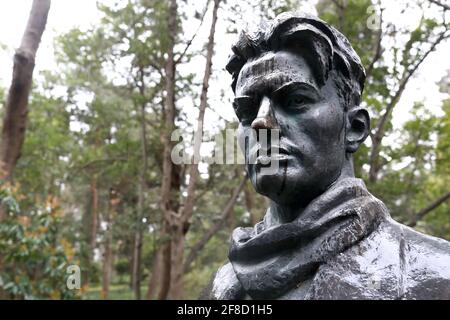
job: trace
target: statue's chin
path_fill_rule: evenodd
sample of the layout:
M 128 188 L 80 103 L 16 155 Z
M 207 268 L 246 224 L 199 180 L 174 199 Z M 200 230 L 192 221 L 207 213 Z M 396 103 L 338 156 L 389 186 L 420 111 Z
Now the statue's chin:
M 278 171 L 272 174 L 261 175 L 258 171 L 254 172 L 250 175 L 251 181 L 256 191 L 260 194 L 265 196 L 279 205 L 289 207 L 305 207 L 311 201 L 327 189 L 317 189 L 321 181 L 317 180 L 311 180 L 309 176 L 303 175 L 301 171 L 292 170 L 288 170 L 287 174 L 281 167 Z
M 277 201 L 280 197 L 285 191 L 286 185 L 286 176 L 282 170 L 277 170 L 279 171 L 273 173 L 263 174 L 259 171 L 253 172 L 251 179 L 254 187 L 257 192 L 272 199 L 272 200 Z

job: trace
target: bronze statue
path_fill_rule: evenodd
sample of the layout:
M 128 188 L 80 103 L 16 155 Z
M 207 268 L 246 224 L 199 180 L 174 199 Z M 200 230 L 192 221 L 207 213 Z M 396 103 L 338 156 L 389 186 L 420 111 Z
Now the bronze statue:
M 368 192 L 363 181 L 354 177 L 352 155 L 366 138 L 370 128 L 369 112 L 360 104 L 365 78 L 365 72 L 360 60 L 347 39 L 333 27 L 313 16 L 284 13 L 254 33 L 242 32 L 226 68 L 233 77 L 232 87 L 236 97 L 234 107 L 240 122 L 239 135 L 247 137 L 243 150 L 246 159 L 254 157 L 256 161 L 246 161 L 246 169 L 256 191 L 268 197 L 271 203 L 263 220 L 251 228 L 237 228 L 232 235 L 228 263 L 217 271 L 203 297 L 213 299 L 450 299 L 450 242 L 423 234 L 392 220 L 384 204 Z M 259 134 L 249 134 L 249 130 L 279 130 L 279 145 L 260 144 Z M 279 167 L 274 173 L 261 174 L 268 161 L 278 161 Z

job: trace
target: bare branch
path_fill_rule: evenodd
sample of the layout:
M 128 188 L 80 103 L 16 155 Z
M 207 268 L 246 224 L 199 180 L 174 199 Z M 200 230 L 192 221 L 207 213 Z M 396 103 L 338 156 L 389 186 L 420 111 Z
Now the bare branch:
M 432 203 L 415 214 L 415 218 L 407 225 L 414 228 L 417 224 L 417 222 L 424 218 L 430 212 L 435 209 L 446 201 L 450 199 L 450 192 L 448 192 L 443 195 L 434 201 Z
M 374 55 L 366 71 L 366 78 L 367 80 L 370 76 L 373 70 L 375 63 L 381 58 L 383 50 L 381 44 L 383 32 L 382 26 L 383 20 L 383 8 L 381 8 L 380 11 L 380 24 L 379 29 L 377 35 L 377 42 Z
M 335 5 L 337 7 L 338 13 L 339 29 L 342 30 L 344 26 L 344 22 L 345 8 L 346 10 L 344 3 L 342 3 L 338 0 L 332 0 L 332 1 Z
M 209 0 L 207 0 L 204 10 L 200 19 L 200 23 L 195 32 L 191 38 L 187 43 L 182 53 L 176 58 L 175 63 L 176 64 L 178 64 L 185 55 L 187 51 L 196 37 L 202 25 L 208 9 L 209 4 Z
M 186 199 L 182 215 L 184 222 L 188 222 L 193 213 L 195 198 L 195 190 L 199 174 L 198 169 L 198 164 L 200 157 L 200 149 L 202 142 L 204 117 L 207 104 L 207 96 L 212 67 L 212 60 L 214 49 L 214 40 L 217 17 L 217 12 L 220 4 L 220 0 L 214 0 L 214 4 L 212 21 L 209 36 L 208 38 L 206 63 L 200 100 L 199 113 L 198 118 L 197 129 L 194 136 L 194 152 L 193 157 L 195 164 L 192 164 L 190 170 L 190 176 Z
M 184 264 L 184 272 L 187 272 L 189 270 L 190 266 L 197 256 L 198 254 L 208 242 L 221 228 L 224 222 L 228 217 L 231 213 L 237 200 L 239 195 L 243 189 L 247 180 L 248 176 L 246 174 L 239 185 L 235 188 L 231 197 L 228 201 L 220 216 L 215 225 L 205 233 L 203 237 L 194 245 L 190 251 Z
M 442 41 L 450 36 L 450 34 L 447 34 L 446 31 L 440 34 L 438 38 L 434 41 L 429 49 L 418 61 L 413 67 L 412 69 L 406 69 L 401 81 L 398 89 L 392 98 L 390 102 L 387 107 L 385 112 L 377 125 L 376 134 L 382 134 L 384 129 L 385 124 L 388 117 L 400 98 L 408 82 L 412 76 L 427 57 L 430 53 L 434 51 L 438 44 L 442 42 Z
M 450 10 L 450 5 L 448 5 L 436 0 L 427 0 L 430 2 L 443 8 L 445 9 L 443 10 Z
M 388 104 L 384 113 L 381 117 L 376 128 L 372 136 L 372 147 L 370 157 L 370 165 L 369 178 L 371 182 L 376 181 L 377 174 L 380 168 L 377 164 L 381 144 L 384 134 L 385 127 L 394 107 L 396 106 L 405 89 L 407 84 L 413 75 L 429 54 L 435 50 L 439 43 L 448 38 L 450 35 L 445 29 L 432 44 L 431 46 L 412 68 L 406 68 L 404 72 L 398 88 Z
M 103 163 L 106 162 L 111 162 L 124 161 L 128 161 L 128 159 L 123 157 L 120 158 L 109 158 L 97 159 L 90 161 L 83 165 L 82 165 L 76 169 L 78 170 L 82 170 L 87 169 L 97 164 Z

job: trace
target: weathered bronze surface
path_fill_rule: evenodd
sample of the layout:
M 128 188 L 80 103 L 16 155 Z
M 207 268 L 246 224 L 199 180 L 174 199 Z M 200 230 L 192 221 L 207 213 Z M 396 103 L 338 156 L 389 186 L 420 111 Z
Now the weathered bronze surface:
M 233 78 L 232 88 L 236 96 L 234 106 L 240 122 L 239 134 L 248 137 L 243 149 L 246 159 L 255 154 L 256 163 L 248 162 L 246 166 L 251 182 L 257 191 L 270 199 L 271 203 L 263 220 L 252 228 L 238 228 L 232 233 L 229 257 L 230 262 L 218 270 L 202 297 L 212 299 L 450 299 L 450 242 L 422 234 L 392 220 L 384 204 L 368 192 L 362 180 L 354 177 L 352 155 L 366 138 L 370 128 L 369 112 L 359 104 L 365 80 L 365 72 L 360 60 L 346 38 L 334 28 L 316 17 L 285 13 L 252 33 L 243 32 L 235 46 L 227 68 Z M 262 149 L 258 134 L 251 134 L 251 130 L 266 129 L 279 130 L 279 145 L 268 144 L 265 159 L 279 162 L 279 169 L 271 174 L 261 174 L 264 164 L 258 152 Z

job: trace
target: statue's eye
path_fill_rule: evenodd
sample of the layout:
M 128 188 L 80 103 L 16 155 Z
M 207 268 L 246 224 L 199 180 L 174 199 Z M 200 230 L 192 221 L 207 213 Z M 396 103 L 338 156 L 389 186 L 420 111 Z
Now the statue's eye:
M 311 99 L 303 95 L 299 94 L 295 94 L 290 96 L 286 99 L 285 106 L 286 108 L 291 109 L 301 109 L 307 104 L 311 102 Z

